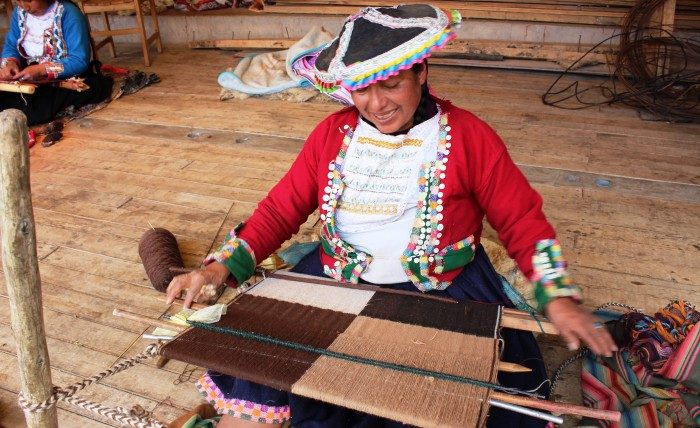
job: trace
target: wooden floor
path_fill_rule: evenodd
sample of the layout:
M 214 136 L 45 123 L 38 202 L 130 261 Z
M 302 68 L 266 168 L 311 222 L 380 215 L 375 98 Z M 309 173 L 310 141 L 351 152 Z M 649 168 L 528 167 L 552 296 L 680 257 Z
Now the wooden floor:
M 156 72 L 163 82 L 120 99 L 98 112 L 67 125 L 64 139 L 50 148 L 31 148 L 31 175 L 47 334 L 54 384 L 63 386 L 92 375 L 144 349 L 148 342 L 139 337 L 149 326 L 111 316 L 115 306 L 156 318 L 170 310 L 149 284 L 136 251 L 139 238 L 149 226 L 164 227 L 176 234 L 187 265 L 194 266 L 238 221 L 243 220 L 291 163 L 313 125 L 339 106 L 329 103 L 296 104 L 258 99 L 219 101 L 216 75 L 235 61 L 232 52 L 170 49 L 155 57 L 151 72 Z M 436 91 L 487 120 L 504 137 L 511 154 L 545 199 L 545 209 L 558 231 L 574 277 L 584 288 L 588 306 L 611 301 L 625 302 L 651 312 L 676 297 L 700 303 L 700 186 L 700 126 L 643 121 L 630 108 L 613 106 L 572 112 L 544 106 L 539 98 L 556 76 L 544 73 L 436 67 L 430 69 L 430 79 Z M 191 381 L 201 370 L 172 361 L 159 371 L 152 361 L 105 380 L 79 394 L 112 406 L 141 405 L 166 422 L 200 401 Z M 23 426 L 23 415 L 15 404 L 19 386 L 14 340 L 9 325 L 9 306 L 3 277 L 0 287 L 0 373 L 0 426 Z M 115 425 L 61 404 L 59 414 L 62 428 Z M 565 356 L 556 340 L 547 340 L 543 346 L 552 364 Z M 109 63 L 143 69 L 140 54 L 129 54 Z M 610 180 L 610 187 L 597 186 L 596 179 Z M 569 375 L 569 384 L 576 385 L 576 372 Z

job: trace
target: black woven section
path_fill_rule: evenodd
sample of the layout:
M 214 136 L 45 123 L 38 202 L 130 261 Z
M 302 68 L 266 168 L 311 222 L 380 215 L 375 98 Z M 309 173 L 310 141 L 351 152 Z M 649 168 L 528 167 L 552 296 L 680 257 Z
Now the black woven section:
M 498 319 L 499 305 L 472 302 L 450 303 L 432 300 L 424 299 L 419 296 L 400 295 L 381 293 L 375 293 L 360 315 L 375 318 L 450 331 L 482 337 L 494 338 Z

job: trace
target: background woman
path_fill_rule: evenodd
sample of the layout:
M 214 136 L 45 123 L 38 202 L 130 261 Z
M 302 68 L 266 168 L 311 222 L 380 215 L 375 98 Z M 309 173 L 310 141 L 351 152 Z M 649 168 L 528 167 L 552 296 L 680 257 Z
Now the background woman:
M 0 92 L 0 110 L 14 108 L 22 110 L 27 116 L 28 124 L 32 125 L 49 122 L 61 111 L 71 106 L 78 108 L 88 104 L 101 102 L 110 96 L 113 82 L 111 78 L 102 76 L 89 69 L 91 53 L 90 38 L 86 19 L 76 5 L 66 0 L 19 0 L 18 5 L 13 12 L 0 63 L 0 80 L 8 81 L 51 82 L 39 85 L 33 95 L 4 92 Z M 72 77 L 83 77 L 89 89 L 80 92 L 58 87 L 57 81 L 66 79 Z

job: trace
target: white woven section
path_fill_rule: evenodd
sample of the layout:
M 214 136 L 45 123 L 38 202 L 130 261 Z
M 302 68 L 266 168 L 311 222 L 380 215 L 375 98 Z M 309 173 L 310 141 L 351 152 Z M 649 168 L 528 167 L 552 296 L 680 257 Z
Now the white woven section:
M 371 291 L 350 289 L 319 284 L 307 283 L 275 278 L 267 278 L 250 290 L 246 294 L 274 299 L 291 303 L 307 305 L 349 314 L 359 315 L 375 292 Z

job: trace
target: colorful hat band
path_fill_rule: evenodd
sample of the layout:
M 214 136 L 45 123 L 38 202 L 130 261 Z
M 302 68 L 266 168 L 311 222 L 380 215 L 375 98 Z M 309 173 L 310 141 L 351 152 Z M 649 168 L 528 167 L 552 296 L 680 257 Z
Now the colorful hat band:
M 385 80 L 421 62 L 456 37 L 452 27 L 460 23 L 462 18 L 458 11 L 445 11 L 429 5 L 413 5 L 399 5 L 393 8 L 367 8 L 347 19 L 340 37 L 316 52 L 310 53 L 295 60 L 294 67 L 295 72 L 310 81 L 318 90 L 344 102 L 349 98 L 349 93 L 339 97 L 333 95 L 338 91 L 343 92 L 352 91 L 366 87 L 378 81 Z M 372 31 L 381 31 L 382 26 L 388 31 L 398 35 L 399 40 L 386 43 L 391 45 L 388 50 L 366 59 L 349 59 L 355 63 L 345 65 L 346 58 L 362 58 L 362 54 L 358 54 L 358 40 L 353 38 L 353 32 L 356 28 L 355 22 L 362 19 L 362 28 L 366 30 L 368 23 L 375 26 Z M 324 56 L 327 70 L 319 69 L 317 62 L 319 55 Z M 414 37 L 404 35 L 403 40 L 400 35 L 402 30 L 417 33 Z M 423 8 L 416 13 L 416 6 Z M 328 62 L 329 54 L 334 56 Z M 358 30 L 361 38 L 363 30 Z M 353 55 L 347 53 L 352 49 Z

